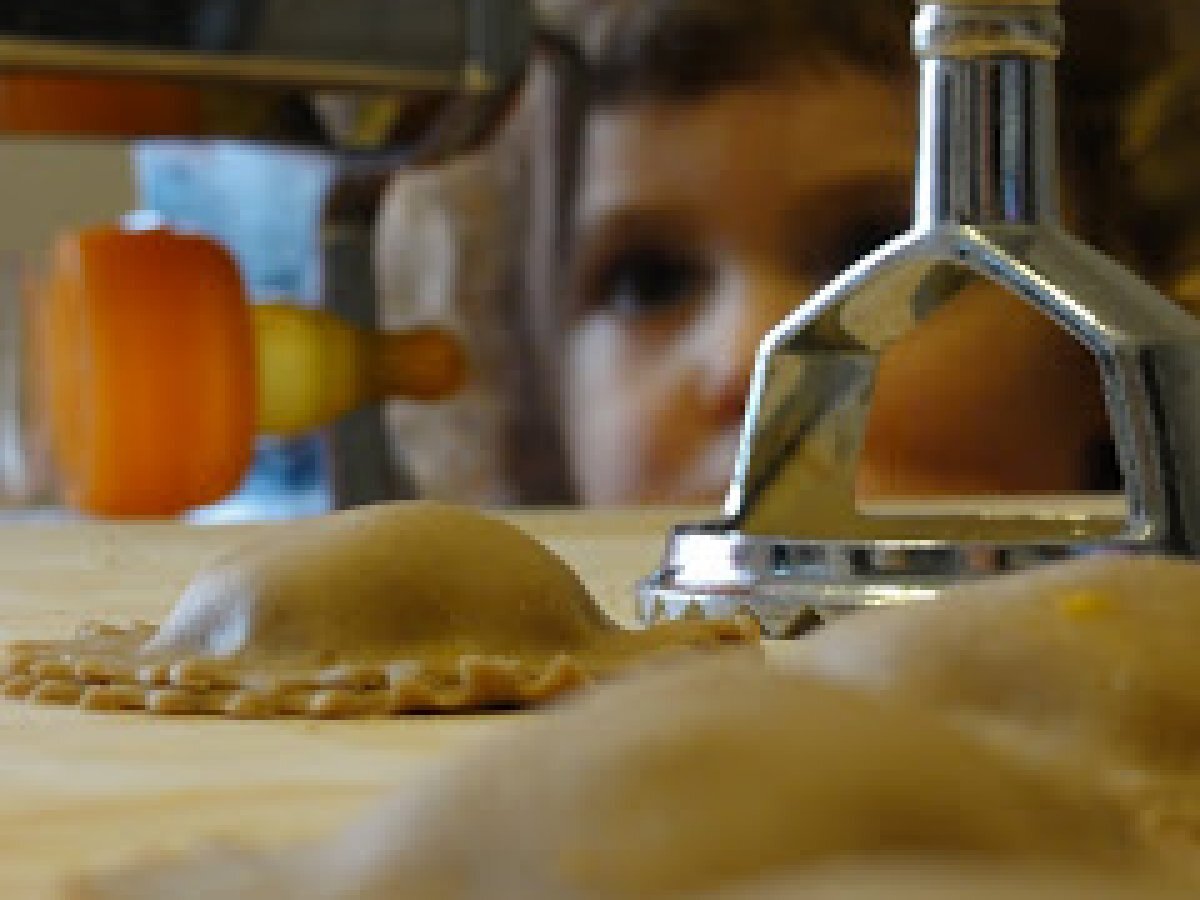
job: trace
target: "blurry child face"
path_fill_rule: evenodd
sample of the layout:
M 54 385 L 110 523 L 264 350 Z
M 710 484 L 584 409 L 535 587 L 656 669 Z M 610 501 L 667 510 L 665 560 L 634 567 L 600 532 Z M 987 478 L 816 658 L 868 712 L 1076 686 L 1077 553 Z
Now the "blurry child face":
M 575 313 L 565 358 L 565 416 L 568 447 L 582 501 L 593 503 L 716 502 L 729 480 L 756 346 L 764 333 L 844 266 L 908 227 L 916 121 L 911 87 L 846 70 L 821 76 L 781 77 L 765 85 L 727 90 L 690 104 L 651 104 L 598 111 L 587 125 L 576 222 Z

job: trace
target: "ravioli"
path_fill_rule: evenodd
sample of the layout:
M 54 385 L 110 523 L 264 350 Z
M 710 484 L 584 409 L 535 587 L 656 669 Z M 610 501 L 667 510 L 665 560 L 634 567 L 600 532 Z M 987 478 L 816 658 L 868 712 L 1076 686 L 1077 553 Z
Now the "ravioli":
M 1200 760 L 1200 657 L 1200 564 L 1168 559 L 1103 557 L 1065 563 L 958 586 L 934 601 L 845 617 L 807 638 L 796 657 L 826 673 L 866 686 L 898 691 L 922 703 L 948 711 L 986 717 L 1023 728 L 1030 737 L 1060 744 L 1071 754 L 1090 749 L 1138 766 L 1193 768 Z
M 1030 758 L 1093 768 L 1125 806 L 1145 838 L 1200 876 L 1200 585 L 1200 565 L 1189 561 L 1155 558 L 1096 557 L 964 585 L 931 602 L 849 616 L 808 637 L 793 653 L 797 664 L 862 686 L 897 694 L 955 717 L 989 739 Z
M 1014 865 L 1060 864 L 1113 873 L 1132 872 L 1143 859 L 1120 809 L 1094 787 L 1058 772 L 1038 770 L 973 739 L 930 713 L 830 683 L 772 672 L 759 659 L 736 653 L 622 679 L 443 763 L 434 773 L 330 840 L 269 851 L 227 848 L 87 879 L 79 888 L 81 897 L 170 900 L 278 900 L 525 900 L 532 897 L 578 900 L 682 898 L 796 870 L 847 861 Z
M 88 710 L 143 710 L 156 713 L 213 713 L 244 717 L 396 715 L 410 712 L 528 706 L 540 703 L 664 650 L 754 642 L 758 636 L 746 622 L 684 623 L 638 631 L 624 630 L 606 616 L 571 569 L 553 553 L 513 525 L 466 508 L 426 503 L 377 505 L 297 524 L 239 550 L 197 574 L 161 625 L 87 623 L 68 641 L 22 641 L 8 646 L 2 676 L 3 694 L 45 704 L 77 705 Z

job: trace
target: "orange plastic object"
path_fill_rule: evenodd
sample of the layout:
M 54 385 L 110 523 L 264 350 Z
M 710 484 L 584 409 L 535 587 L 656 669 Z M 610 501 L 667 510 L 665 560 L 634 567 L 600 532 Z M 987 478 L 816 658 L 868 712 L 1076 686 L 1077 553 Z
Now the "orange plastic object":
M 161 231 L 130 232 L 112 228 L 99 228 L 62 237 L 57 245 L 33 335 L 55 457 L 69 504 L 82 511 L 109 516 L 166 516 L 220 499 L 237 485 L 251 460 L 256 417 L 256 382 L 252 324 L 235 265 L 222 248 L 206 239 Z

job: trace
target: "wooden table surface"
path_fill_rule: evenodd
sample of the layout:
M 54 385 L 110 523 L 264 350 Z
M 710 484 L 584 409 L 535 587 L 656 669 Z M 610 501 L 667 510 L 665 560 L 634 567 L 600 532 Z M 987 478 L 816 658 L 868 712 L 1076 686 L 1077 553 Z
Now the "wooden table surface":
M 57 896 L 64 874 L 188 848 L 205 839 L 232 835 L 262 842 L 324 832 L 347 820 L 386 790 L 418 777 L 427 760 L 502 729 L 520 728 L 527 716 L 443 717 L 361 721 L 243 721 L 201 718 L 158 718 L 135 714 L 98 715 L 0 700 L 0 897 L 16 900 Z M 195 569 L 252 534 L 287 525 L 189 526 L 172 523 L 0 524 L 0 639 L 66 637 L 83 618 L 160 620 Z M 621 620 L 632 616 L 632 581 L 650 571 L 662 550 L 664 530 L 674 521 L 704 515 L 695 509 L 629 512 L 531 512 L 512 518 L 560 553 L 575 567 L 602 604 Z

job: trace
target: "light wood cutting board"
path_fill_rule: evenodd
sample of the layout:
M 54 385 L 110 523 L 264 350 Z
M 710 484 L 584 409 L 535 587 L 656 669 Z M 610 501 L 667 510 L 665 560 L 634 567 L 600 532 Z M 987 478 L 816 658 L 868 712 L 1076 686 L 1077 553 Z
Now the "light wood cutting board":
M 178 852 L 211 838 L 236 837 L 265 843 L 331 830 L 390 789 L 400 789 L 433 759 L 498 731 L 522 727 L 527 715 L 318 722 L 282 721 L 250 722 L 200 718 L 163 719 L 134 714 L 95 715 L 0 701 L 0 898 L 54 898 L 66 873 L 111 866 L 152 854 Z M 83 618 L 160 620 L 195 569 L 254 534 L 287 525 L 191 527 L 172 523 L 0 524 L 0 640 L 67 636 Z M 632 615 L 632 582 L 650 571 L 662 550 L 665 530 L 672 522 L 706 516 L 695 509 L 628 512 L 532 512 L 512 518 L 567 558 L 607 609 L 621 620 Z

